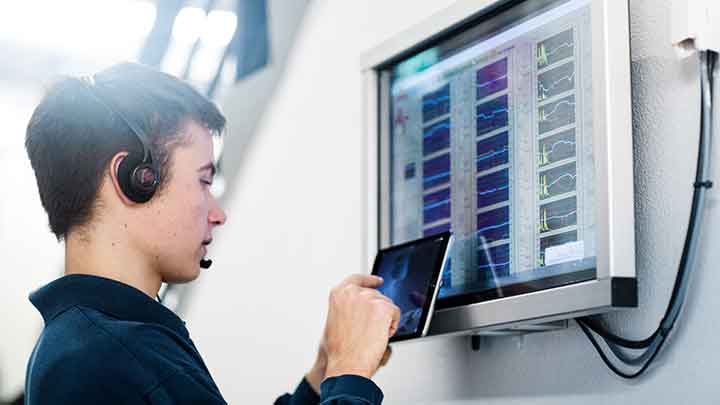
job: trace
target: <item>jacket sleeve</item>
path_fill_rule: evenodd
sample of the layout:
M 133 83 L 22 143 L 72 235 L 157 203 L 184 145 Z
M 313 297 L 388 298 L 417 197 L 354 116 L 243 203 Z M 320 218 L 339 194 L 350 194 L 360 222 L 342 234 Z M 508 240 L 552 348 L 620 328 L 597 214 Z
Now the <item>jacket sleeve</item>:
M 321 405 L 381 405 L 383 398 L 383 392 L 370 380 L 361 376 L 351 375 L 344 375 L 327 379 L 321 384 L 321 396 L 320 401 Z
M 307 381 L 306 379 L 303 379 L 297 387 L 293 394 L 284 394 L 275 401 L 274 405 L 319 405 L 320 398 Z
M 326 379 L 321 385 L 321 394 L 319 397 L 304 378 L 292 395 L 286 394 L 280 397 L 275 401 L 275 405 L 380 405 L 383 399 L 383 395 L 380 389 L 370 380 L 363 377 L 352 375 L 345 375 Z

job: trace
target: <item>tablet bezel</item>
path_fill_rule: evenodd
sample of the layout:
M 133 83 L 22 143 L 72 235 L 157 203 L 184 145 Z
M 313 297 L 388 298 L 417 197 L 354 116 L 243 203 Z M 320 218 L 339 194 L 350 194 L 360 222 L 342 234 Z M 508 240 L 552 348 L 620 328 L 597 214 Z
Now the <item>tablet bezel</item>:
M 440 239 L 441 254 L 439 254 L 434 265 L 429 285 L 427 287 L 425 293 L 428 298 L 425 302 L 417 329 L 414 333 L 400 336 L 391 336 L 389 342 L 391 343 L 423 337 L 427 334 L 438 293 L 441 282 L 442 272 L 449 256 L 450 244 L 453 234 L 449 231 L 418 239 L 394 246 L 379 250 L 376 255 L 371 275 L 378 275 L 381 256 L 387 253 L 404 249 L 413 245 L 417 245 Z

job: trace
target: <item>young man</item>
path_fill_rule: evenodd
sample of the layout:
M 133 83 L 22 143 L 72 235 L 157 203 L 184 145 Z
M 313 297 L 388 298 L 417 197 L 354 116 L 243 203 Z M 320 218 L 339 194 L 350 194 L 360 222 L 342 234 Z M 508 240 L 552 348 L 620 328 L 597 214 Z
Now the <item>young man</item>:
M 86 79 L 66 78 L 51 88 L 35 111 L 27 128 L 26 146 L 52 233 L 65 242 L 65 275 L 30 295 L 46 324 L 29 361 L 26 382 L 26 404 L 208 404 L 225 403 L 181 319 L 155 300 L 162 282 L 177 283 L 193 281 L 209 263 L 204 258 L 215 227 L 225 224 L 226 215 L 209 191 L 214 176 L 212 136 L 220 136 L 226 120 L 213 104 L 186 84 L 170 76 L 136 64 L 120 64 Z M 370 381 L 386 353 L 388 340 L 397 327 L 399 309 L 374 289 L 383 281 L 368 275 L 352 275 L 331 292 L 323 341 L 316 362 L 292 395 L 287 394 L 277 399 L 276 404 L 378 404 L 383 393 Z

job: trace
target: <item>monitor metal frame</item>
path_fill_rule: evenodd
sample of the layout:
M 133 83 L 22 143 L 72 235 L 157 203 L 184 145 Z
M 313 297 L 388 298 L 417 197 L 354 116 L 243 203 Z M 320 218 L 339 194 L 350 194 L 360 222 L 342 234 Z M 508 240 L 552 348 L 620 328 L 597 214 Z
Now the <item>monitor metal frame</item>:
M 637 291 L 635 273 L 635 244 L 630 65 L 628 1 L 624 0 L 590 0 L 592 17 L 593 137 L 596 184 L 597 238 L 597 279 L 540 291 L 462 306 L 436 310 L 428 335 L 465 334 L 517 329 L 521 325 L 544 323 L 623 308 L 637 306 Z M 508 0 L 461 0 L 450 7 L 365 53 L 362 58 L 364 95 L 363 104 L 364 114 L 365 178 L 363 184 L 367 198 L 364 204 L 366 213 L 363 267 L 370 269 L 377 250 L 389 246 L 389 229 L 381 230 L 381 223 L 388 224 L 390 203 L 389 198 L 382 199 L 380 193 L 381 182 L 389 186 L 389 175 L 382 179 L 379 173 L 388 173 L 390 132 L 388 91 L 390 78 L 384 67 L 425 47 L 435 39 L 457 31 L 467 23 L 480 20 L 499 6 L 523 2 Z

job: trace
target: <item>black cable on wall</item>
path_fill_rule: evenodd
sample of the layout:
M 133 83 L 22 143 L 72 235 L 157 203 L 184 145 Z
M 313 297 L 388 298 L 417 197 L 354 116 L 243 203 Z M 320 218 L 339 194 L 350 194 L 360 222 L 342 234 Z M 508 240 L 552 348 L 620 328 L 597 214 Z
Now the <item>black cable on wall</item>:
M 623 378 L 634 379 L 646 372 L 662 348 L 679 317 L 686 295 L 690 277 L 696 266 L 700 228 L 704 211 L 706 193 L 714 184 L 708 179 L 711 148 L 711 140 L 713 132 L 713 76 L 718 56 L 717 52 L 703 51 L 699 53 L 701 97 L 700 133 L 695 181 L 692 183 L 693 193 L 689 222 L 678 271 L 666 312 L 655 331 L 647 338 L 640 340 L 632 340 L 624 338 L 610 332 L 593 319 L 586 317 L 576 318 L 576 321 L 603 361 L 614 373 Z M 593 332 L 598 335 L 604 344 L 614 356 L 616 361 L 611 360 L 609 355 L 603 348 Z M 623 371 L 624 367 L 634 371 Z

